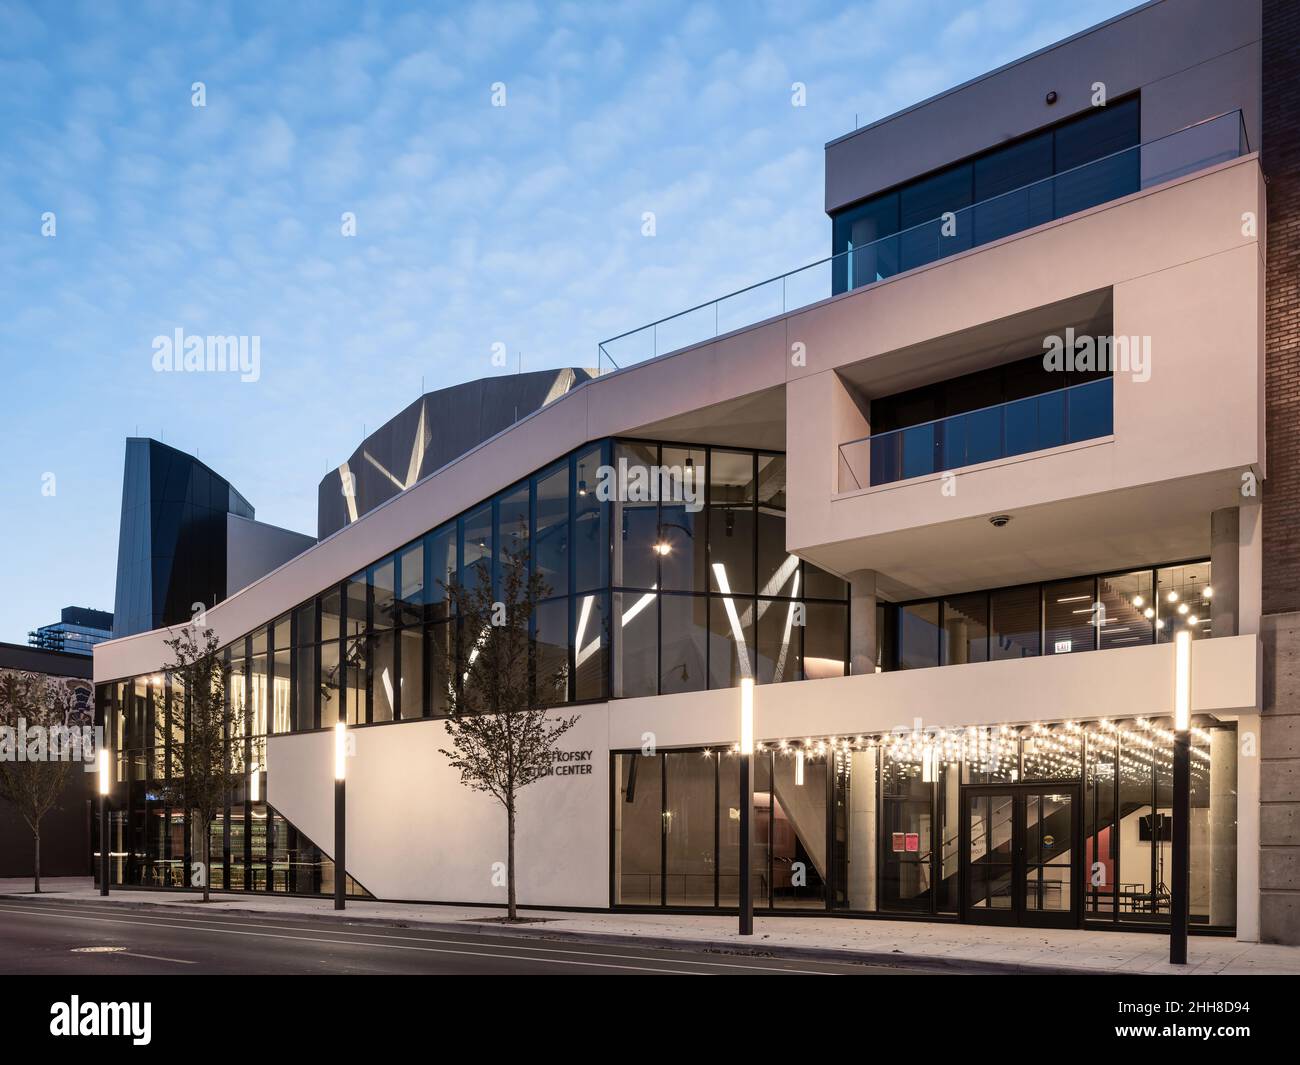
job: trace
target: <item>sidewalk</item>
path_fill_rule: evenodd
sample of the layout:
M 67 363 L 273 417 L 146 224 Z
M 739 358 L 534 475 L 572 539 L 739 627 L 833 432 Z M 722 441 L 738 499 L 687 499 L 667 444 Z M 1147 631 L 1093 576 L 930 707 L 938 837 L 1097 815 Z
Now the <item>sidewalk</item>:
M 745 952 L 969 972 L 1233 975 L 1300 974 L 1300 947 L 1242 943 L 1229 938 L 1192 936 L 1189 942 L 1189 965 L 1169 966 L 1167 937 L 1144 933 L 1025 929 L 864 919 L 785 917 L 757 917 L 753 938 L 737 937 L 735 917 L 664 914 L 577 913 L 525 909 L 520 914 L 538 923 L 508 927 L 490 920 L 504 913 L 496 908 L 357 901 L 349 900 L 344 915 L 335 914 L 332 900 L 219 892 L 206 908 L 189 893 L 118 889 L 104 900 L 87 877 L 45 879 L 41 899 L 82 904 L 173 909 L 185 913 L 237 913 L 289 919 L 314 918 L 538 938 L 604 939 L 622 944 Z M 0 898 L 10 902 L 32 898 L 30 879 L 0 879 Z

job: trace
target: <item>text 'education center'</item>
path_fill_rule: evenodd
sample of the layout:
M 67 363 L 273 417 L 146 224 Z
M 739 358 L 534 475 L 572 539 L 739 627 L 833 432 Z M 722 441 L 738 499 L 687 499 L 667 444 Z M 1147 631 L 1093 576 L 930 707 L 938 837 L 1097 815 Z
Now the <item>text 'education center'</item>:
M 234 718 L 255 771 L 212 830 L 216 888 L 325 895 L 333 891 L 333 724 L 354 729 L 347 778 L 349 890 L 379 899 L 502 904 L 505 818 L 493 799 L 463 787 L 443 756 L 448 683 L 441 649 L 465 641 L 439 583 L 503 554 L 522 535 L 553 593 L 534 614 L 539 662 L 564 668 L 564 691 L 543 694 L 579 716 L 551 775 L 523 791 L 518 840 L 521 904 L 537 906 L 725 911 L 738 905 L 738 684 L 755 678 L 756 751 L 753 880 L 757 911 L 1081 927 L 1167 928 L 1170 914 L 1174 636 L 1192 631 L 1191 929 L 1300 943 L 1300 293 L 1299 5 L 1286 0 L 1158 0 L 827 144 L 824 194 L 834 240 L 828 260 L 601 344 L 599 373 L 566 371 L 527 415 L 423 469 L 430 441 L 455 405 L 422 398 L 322 485 L 322 540 L 206 612 L 227 653 Z M 110 853 L 114 884 L 181 887 L 201 847 L 183 812 L 159 801 L 154 718 L 167 712 L 180 729 L 185 701 L 164 674 L 166 629 L 95 646 L 96 701 L 116 760 Z M 670 467 L 705 490 L 697 500 L 603 491 L 619 468 Z

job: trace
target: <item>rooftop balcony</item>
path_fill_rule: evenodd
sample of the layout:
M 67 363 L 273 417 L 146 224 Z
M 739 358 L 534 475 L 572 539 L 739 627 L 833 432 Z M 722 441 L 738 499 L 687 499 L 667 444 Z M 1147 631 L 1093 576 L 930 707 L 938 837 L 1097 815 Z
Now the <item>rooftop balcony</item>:
M 1017 189 L 747 287 L 601 342 L 598 351 L 600 371 L 620 369 L 744 329 L 1017 233 L 1246 155 L 1250 150 L 1241 111 L 1232 111 L 1201 121 L 1163 137 L 1117 152 Z

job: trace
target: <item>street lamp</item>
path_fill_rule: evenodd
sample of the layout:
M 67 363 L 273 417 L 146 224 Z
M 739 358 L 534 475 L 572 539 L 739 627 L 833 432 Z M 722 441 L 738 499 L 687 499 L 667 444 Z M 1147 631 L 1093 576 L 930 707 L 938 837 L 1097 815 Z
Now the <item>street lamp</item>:
M 109 825 L 108 802 L 110 786 L 110 776 L 109 753 L 106 747 L 101 745 L 99 752 L 97 770 L 100 805 L 100 895 L 105 896 L 109 895 Z
M 1192 632 L 1185 628 L 1177 632 L 1175 639 L 1174 698 L 1173 802 L 1170 964 L 1186 965 L 1189 915 L 1190 849 L 1190 741 L 1191 709 L 1191 660 Z
M 751 676 L 740 680 L 741 705 L 740 720 L 740 857 L 739 935 L 753 935 L 753 894 L 751 860 L 753 833 L 753 778 L 752 767 L 754 748 L 754 717 L 753 702 L 754 682 Z
M 346 879 L 345 848 L 346 837 L 345 788 L 346 750 L 347 739 L 345 724 L 341 720 L 335 725 L 334 744 L 335 814 L 335 861 L 334 910 L 341 910 L 345 909 Z

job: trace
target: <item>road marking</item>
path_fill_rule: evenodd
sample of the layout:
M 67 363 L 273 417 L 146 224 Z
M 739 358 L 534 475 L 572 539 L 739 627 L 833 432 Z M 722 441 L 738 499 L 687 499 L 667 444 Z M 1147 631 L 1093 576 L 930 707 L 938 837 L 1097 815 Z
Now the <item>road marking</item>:
M 519 955 L 486 953 L 481 951 L 460 951 L 434 947 L 411 946 L 399 944 L 371 944 L 298 936 L 293 936 L 200 926 L 168 925 L 172 929 L 317 943 L 336 946 L 366 947 L 470 956 L 501 960 L 539 961 L 545 964 L 555 964 L 658 973 L 672 975 L 704 975 L 672 969 L 663 969 L 641 966 L 617 965 L 605 962 L 592 962 L 551 958 L 541 959 Z M 119 918 L 73 915 L 59 915 L 72 920 L 97 921 L 103 923 L 126 923 Z M 49 917 L 51 910 L 23 910 L 0 907 L 0 912 L 21 913 Z M 622 957 L 618 955 L 589 954 L 596 957 Z M 689 962 L 670 961 L 669 964 L 694 964 Z M 589 952 L 573 952 L 587 956 Z
M 566 949 L 563 945 L 553 947 L 509 944 L 484 944 L 480 942 L 479 946 L 532 952 L 655 962 L 722 968 L 772 972 L 797 975 L 836 975 L 816 970 L 802 970 L 769 965 L 752 965 L 735 962 L 673 959 Z M 281 931 L 312 932 L 334 936 L 467 946 L 476 941 L 397 935 L 377 932 L 353 931 L 259 923 L 256 927 Z M 198 922 L 199 930 L 226 931 L 216 923 L 204 925 L 204 921 L 215 922 L 222 919 L 219 915 L 194 917 L 166 914 L 119 914 L 121 921 L 139 924 L 159 923 L 163 927 L 174 927 L 195 930 L 193 926 L 175 924 L 184 921 Z M 89 910 L 54 904 L 48 908 L 22 912 L 71 911 L 87 915 Z M 629 950 L 645 950 L 649 948 L 631 946 Z M 479 936 L 479 933 L 465 932 L 464 936 Z M 383 947 L 384 943 L 368 944 Z M 232 916 L 225 920 L 238 920 Z
M 151 960 L 155 960 L 180 964 L 196 964 L 196 961 L 163 957 L 127 951 L 122 951 L 120 956 L 127 956 Z

